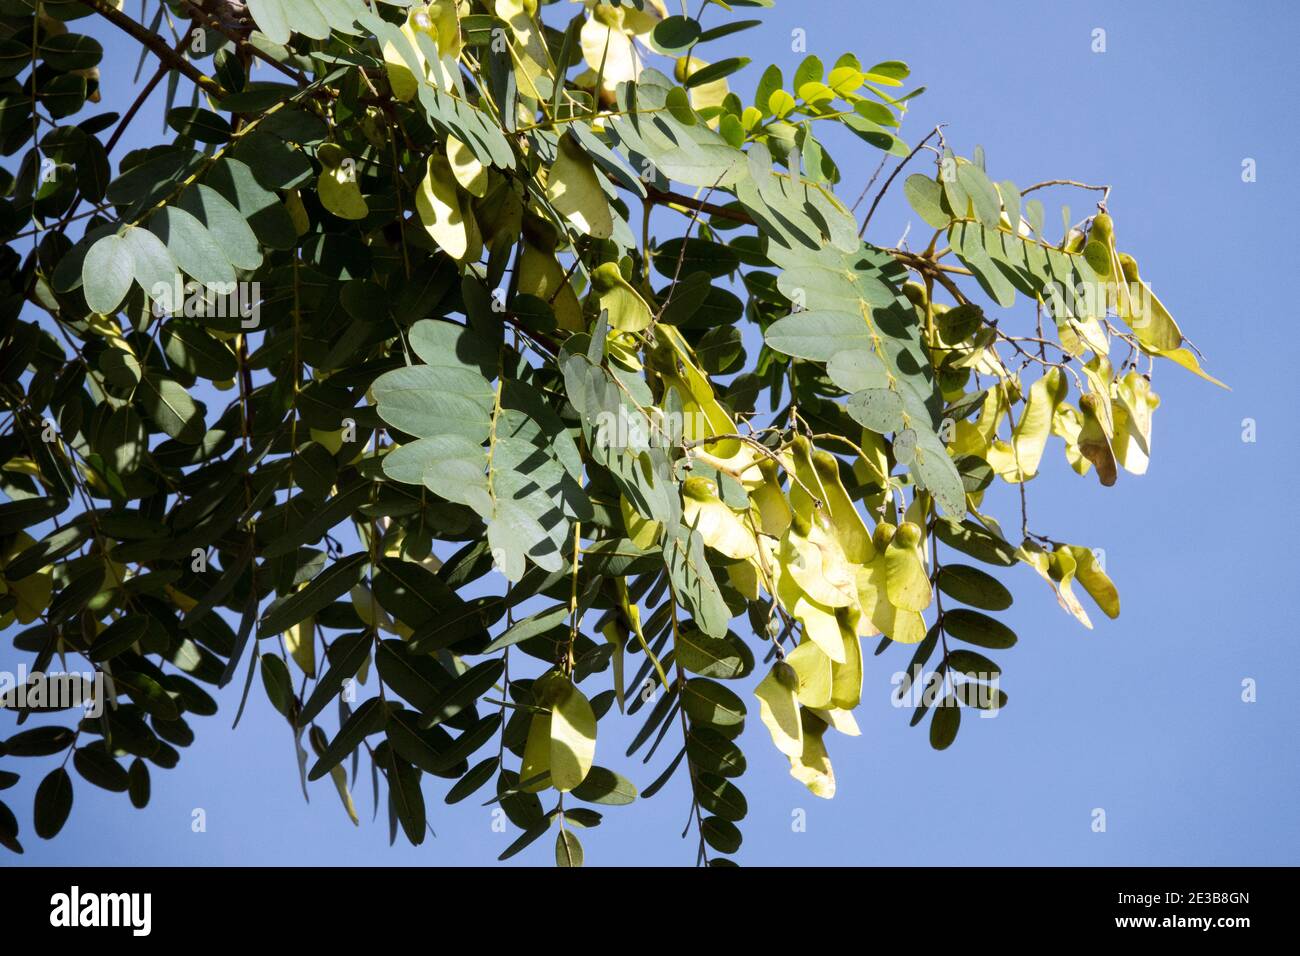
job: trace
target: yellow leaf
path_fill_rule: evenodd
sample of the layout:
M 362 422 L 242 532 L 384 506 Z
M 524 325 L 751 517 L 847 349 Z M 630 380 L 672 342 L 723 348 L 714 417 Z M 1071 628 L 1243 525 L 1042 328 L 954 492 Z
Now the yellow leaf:
M 839 542 L 848 561 L 855 564 L 865 564 L 875 557 L 870 533 L 841 481 L 838 460 L 833 454 L 820 450 L 812 450 L 812 460 L 824 499 L 831 518 L 833 534 Z
M 826 707 L 831 704 L 833 689 L 832 661 L 815 642 L 808 640 L 801 643 L 787 655 L 786 661 L 794 670 L 798 677 L 799 683 L 797 694 L 800 704 L 809 707 Z
M 1068 383 L 1060 369 L 1050 368 L 1030 387 L 1028 399 L 1013 432 L 1009 461 L 1001 463 L 1002 469 L 990 462 L 1006 481 L 1015 483 L 1031 479 L 1036 475 L 1051 427 L 1055 410 L 1068 394 Z M 1006 449 L 1003 443 L 996 443 Z
M 1111 364 L 1104 356 L 1096 355 L 1082 368 L 1090 387 L 1090 394 L 1095 395 L 1095 407 L 1099 421 L 1107 438 L 1114 438 L 1114 417 L 1111 398 L 1113 371 Z
M 744 517 L 734 511 L 718 497 L 715 484 L 710 479 L 694 476 L 686 479 L 683 485 L 683 520 L 687 526 L 696 528 L 706 545 L 733 559 L 749 561 L 758 555 L 757 542 Z
M 319 200 L 328 211 L 342 219 L 355 221 L 365 218 L 369 212 L 369 208 L 356 180 L 355 166 L 349 159 L 338 164 L 326 167 L 319 176 L 317 184 Z
M 848 736 L 861 736 L 861 731 L 851 711 L 837 708 L 825 709 L 810 708 L 810 711 L 839 732 Z
M 310 228 L 310 220 L 298 190 L 287 190 L 283 204 L 289 215 L 297 236 L 303 236 Z
M 455 260 L 464 262 L 476 260 L 481 252 L 477 228 L 471 216 L 465 215 L 456 181 L 445 158 L 435 153 L 429 157 L 428 171 L 416 195 L 416 208 L 425 229 L 436 244 Z
M 653 320 L 653 314 L 648 304 L 622 276 L 616 263 L 604 263 L 593 270 L 591 278 L 592 295 L 597 301 L 600 309 L 607 310 L 609 323 L 613 329 L 624 332 L 639 332 L 648 327 Z
M 594 8 L 580 31 L 579 39 L 585 61 L 592 71 L 600 74 L 602 90 L 613 93 L 620 83 L 635 80 L 641 71 L 641 58 L 635 48 L 631 35 L 623 29 L 624 11 L 622 7 L 600 6 Z
M 640 609 L 637 603 L 630 600 L 625 578 L 620 577 L 615 579 L 615 584 L 619 605 L 631 627 L 632 632 L 637 638 L 639 644 L 651 662 L 666 692 L 669 688 L 669 683 L 661 663 L 646 640 L 641 626 Z
M 1027 543 L 1017 550 L 1017 556 L 1034 569 L 1053 590 L 1060 606 L 1090 630 L 1093 626 L 1089 617 L 1073 592 L 1071 584 L 1075 571 L 1075 561 L 1069 553 L 1048 553 L 1036 544 Z
M 760 582 L 757 567 L 748 561 L 736 561 L 727 565 L 726 569 L 730 583 L 750 601 L 758 601 L 760 593 Z
M 659 369 L 667 384 L 675 385 L 681 394 L 685 419 L 685 438 L 696 440 L 737 434 L 735 421 L 717 399 L 707 376 L 700 368 L 690 347 L 677 329 L 666 325 L 656 325 L 656 339 L 671 346 L 676 358 L 676 366 L 664 362 Z M 696 452 L 696 456 L 707 463 L 744 481 L 759 480 L 758 464 L 762 459 L 758 452 L 736 439 L 724 439 L 701 446 Z
M 10 613 L 0 613 L 0 626 L 15 618 L 19 624 L 25 625 L 34 622 L 50 604 L 53 584 L 52 567 L 46 566 L 21 579 L 12 582 L 0 576 L 0 594 L 9 593 L 16 602 Z M 6 567 L 10 562 L 24 551 L 37 543 L 29 534 L 20 531 L 7 542 L 4 552 L 0 554 L 0 568 Z
M 552 785 L 561 792 L 570 791 L 585 779 L 592 766 L 596 741 L 596 720 L 589 702 L 579 689 L 571 684 L 560 690 L 558 697 L 551 706 L 550 731 L 550 768 Z
M 284 633 L 285 645 L 295 662 L 306 675 L 314 678 L 316 674 L 316 661 L 314 635 L 314 618 L 309 618 L 291 627 Z
M 392 619 L 379 604 L 370 590 L 365 584 L 359 583 L 351 589 L 350 594 L 354 608 L 359 618 L 369 627 L 380 629 L 393 633 L 394 627 Z
M 796 694 L 799 680 L 791 665 L 783 661 L 776 661 L 767 676 L 756 687 L 755 694 L 759 701 L 760 719 L 767 728 L 777 749 L 788 756 L 795 756 L 801 753 L 803 748 L 802 731 Z
M 835 794 L 836 786 L 833 770 L 823 739 L 827 724 L 807 709 L 801 712 L 803 730 L 803 748 L 799 757 L 791 757 L 791 776 L 805 784 L 814 795 L 830 800 Z
M 620 495 L 620 509 L 623 516 L 628 537 L 636 546 L 644 550 L 651 548 L 658 539 L 662 524 L 654 519 L 646 518 L 639 514 L 624 495 Z
M 556 259 L 555 254 L 533 244 L 526 237 L 519 267 L 519 291 L 536 297 L 550 303 L 559 327 L 571 332 L 581 331 L 585 329 L 581 305 L 564 269 Z
M 1147 379 L 1135 370 L 1130 370 L 1125 377 L 1116 383 L 1114 389 L 1114 435 L 1112 439 L 1112 446 L 1116 459 L 1123 468 L 1133 474 L 1144 474 L 1148 468 L 1153 411 L 1160 405 L 1160 398 L 1153 392 Z
M 1096 401 L 1094 395 L 1081 395 L 1079 406 L 1082 417 L 1082 426 L 1078 440 L 1078 447 L 1081 454 L 1090 461 L 1097 471 L 1100 482 L 1104 486 L 1114 485 L 1117 479 L 1116 459 L 1096 413 Z
M 694 87 L 689 89 L 691 106 L 698 111 L 721 106 L 730 92 L 727 80 L 723 77 Z M 692 56 L 683 56 L 678 59 L 674 69 L 678 82 L 684 82 L 692 75 L 709 65 L 705 60 Z M 709 121 L 709 126 L 717 126 L 718 117 Z
M 614 682 L 614 690 L 620 713 L 625 713 L 625 683 L 624 679 L 625 661 L 625 649 L 628 638 L 628 630 L 616 619 L 611 619 L 601 628 L 601 632 L 612 648 L 611 659 Z
M 531 0 L 495 0 L 496 15 L 507 23 L 511 32 L 510 52 L 515 64 L 516 83 L 522 96 L 536 101 L 544 98 L 535 81 L 548 72 L 550 57 L 542 37 L 540 27 L 535 24 L 533 17 L 537 9 L 537 4 Z
M 1102 568 L 1096 556 L 1090 549 L 1072 545 L 1067 547 L 1076 562 L 1075 576 L 1085 590 L 1107 616 L 1113 619 L 1118 617 L 1120 612 L 1120 599 L 1116 588 Z
M 347 775 L 342 765 L 335 765 L 329 772 L 338 792 L 346 813 L 354 825 L 359 825 L 359 817 L 348 787 Z
M 386 42 L 383 48 L 383 56 L 390 87 L 395 98 L 404 102 L 412 100 L 417 94 L 419 87 L 419 80 L 407 61 L 394 43 Z M 404 27 L 402 32 L 408 34 L 408 41 L 419 66 L 421 79 L 425 73 L 424 58 L 409 29 Z
M 759 465 L 761 479 L 750 491 L 750 498 L 759 515 L 759 527 L 763 534 L 779 539 L 783 537 L 790 526 L 791 520 L 790 506 L 781 488 L 775 463 L 769 460 L 763 460 Z
M 841 632 L 844 645 L 845 662 L 832 662 L 832 687 L 831 700 L 835 708 L 847 711 L 857 706 L 860 701 L 863 677 L 863 671 L 860 641 L 856 633 L 856 627 L 842 627 Z
M 1200 366 L 1195 354 L 1186 348 L 1179 348 L 1163 352 L 1155 353 L 1172 361 L 1207 381 L 1226 390 L 1230 390 L 1229 386 L 1204 371 Z
M 918 549 L 921 533 L 920 528 L 910 522 L 903 522 L 885 550 L 886 594 L 890 604 L 899 609 L 910 611 L 923 611 L 930 605 L 932 598 L 931 586 Z
M 852 605 L 856 600 L 855 575 L 839 544 L 822 525 L 821 520 L 816 520 L 808 528 L 806 536 L 800 533 L 793 522 L 782 540 L 779 555 L 782 574 L 791 576 L 801 590 L 817 603 L 832 608 Z
M 806 636 L 820 647 L 829 656 L 842 663 L 844 648 L 840 627 L 834 608 L 819 604 L 807 596 L 789 574 L 781 573 L 777 579 L 777 600 L 787 609 L 788 613 L 802 624 Z
M 311 428 L 310 433 L 312 440 L 326 449 L 331 455 L 335 455 L 342 449 L 343 441 L 343 429 L 327 431 Z
M 1165 357 L 1215 385 L 1227 389 L 1226 385 L 1202 370 L 1194 353 L 1183 346 L 1185 340 L 1177 324 L 1163 304 L 1140 277 L 1137 261 L 1129 254 L 1115 253 L 1118 267 L 1114 272 L 1122 274 L 1124 281 L 1119 283 L 1119 315 L 1129 326 L 1144 349 L 1153 354 Z
M 198 601 L 183 592 L 170 585 L 166 585 L 164 591 L 178 608 L 187 613 L 197 606 Z
M 473 196 L 481 198 L 486 195 L 488 184 L 488 171 L 478 160 L 474 153 L 463 142 L 449 135 L 446 139 L 446 149 L 449 163 L 453 174 L 458 183 Z
M 549 773 L 550 769 L 551 734 L 551 716 L 549 712 L 534 714 L 531 720 L 523 754 L 519 778 L 522 785 L 520 789 L 524 792 L 537 793 L 551 785 L 549 779 L 533 780 L 539 775 Z
M 559 138 L 556 160 L 547 173 L 546 195 L 553 207 L 581 232 L 596 239 L 607 239 L 613 235 L 613 221 L 608 200 L 602 188 L 591 160 L 571 136 L 563 135 Z
M 433 40 L 439 55 L 437 78 L 441 89 L 450 93 L 457 89 L 458 62 L 462 49 L 456 0 L 431 0 L 424 13 L 427 20 L 421 17 L 421 11 L 417 9 L 412 19 L 417 29 L 422 30 Z

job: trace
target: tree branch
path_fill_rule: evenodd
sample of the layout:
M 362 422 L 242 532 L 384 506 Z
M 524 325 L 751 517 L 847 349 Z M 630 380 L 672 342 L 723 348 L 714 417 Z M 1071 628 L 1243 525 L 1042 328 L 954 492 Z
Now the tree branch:
M 203 73 L 185 58 L 174 51 L 163 38 L 102 0 L 77 0 L 84 6 L 96 12 L 152 51 L 161 61 L 184 75 L 206 92 L 218 98 L 226 96 L 227 92 L 217 81 Z
M 858 233 L 859 238 L 863 237 L 874 212 L 893 181 L 910 160 L 922 149 L 929 140 L 941 131 L 943 124 L 939 124 L 922 140 L 909 153 L 892 172 L 873 201 Z
M 677 205 L 701 213 L 749 225 L 756 225 L 754 219 L 747 213 L 742 210 L 729 208 L 696 199 L 677 192 L 663 191 L 651 186 L 647 186 L 647 198 L 651 203 L 661 205 Z

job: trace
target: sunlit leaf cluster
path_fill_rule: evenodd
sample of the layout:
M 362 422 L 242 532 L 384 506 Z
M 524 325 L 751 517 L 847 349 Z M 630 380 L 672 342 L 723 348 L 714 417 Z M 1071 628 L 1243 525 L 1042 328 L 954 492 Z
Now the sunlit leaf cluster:
M 698 15 L 672 14 L 657 0 L 539 4 L 536 0 L 157 2 L 0 0 L 0 227 L 5 233 L 0 375 L 0 621 L 29 673 L 64 669 L 104 679 L 110 703 L 99 717 L 5 693 L 18 725 L 1 746 L 0 788 L 41 766 L 32 827 L 44 839 L 59 832 L 84 781 L 146 804 L 230 683 L 241 692 L 230 722 L 269 702 L 306 795 L 327 775 L 353 824 L 367 807 L 414 845 L 434 831 L 440 802 L 498 807 L 516 831 L 503 858 L 552 833 L 557 864 L 577 865 L 603 813 L 668 791 L 686 795 L 698 862 L 725 863 L 741 847 L 746 766 L 780 760 L 817 797 L 836 794 L 832 754 L 852 754 L 862 694 L 918 691 L 913 716 L 939 750 L 954 743 L 964 710 L 1005 707 L 998 656 L 1018 641 L 1005 619 L 1013 595 L 992 571 L 1028 564 L 1079 622 L 1119 615 L 1119 595 L 1090 543 L 1061 543 L 1031 528 L 1025 485 L 1057 464 L 1108 485 L 1148 470 L 1158 358 L 1207 378 L 1195 351 L 1118 241 L 1107 188 L 1058 179 L 1017 188 L 978 150 L 959 156 L 941 128 L 901 137 L 912 89 L 906 64 L 845 55 L 760 70 L 742 55 L 758 2 L 705 3 Z M 140 100 L 122 116 L 97 110 L 101 35 L 118 30 L 140 42 Z M 903 229 L 876 208 L 890 187 L 910 205 L 909 243 L 882 243 Z M 161 137 L 135 114 L 155 88 L 167 94 Z M 1085 216 L 1048 224 L 1047 195 L 1089 203 Z M 909 679 L 896 689 L 863 649 L 893 653 Z M 19 818 L 0 802 L 0 843 L 21 853 Z M 877 166 L 879 176 L 853 205 L 838 186 Z M 772 749 L 741 751 L 746 720 L 765 726 Z

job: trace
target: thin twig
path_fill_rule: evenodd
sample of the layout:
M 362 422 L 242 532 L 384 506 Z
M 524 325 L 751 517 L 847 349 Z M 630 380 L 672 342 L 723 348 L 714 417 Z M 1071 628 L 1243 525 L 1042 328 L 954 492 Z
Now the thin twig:
M 876 209 L 887 190 L 899 173 L 907 164 L 925 145 L 930 139 L 939 134 L 944 124 L 939 124 L 924 138 L 912 150 L 899 164 L 890 175 L 873 201 L 858 233 L 859 238 L 864 236 L 868 225 Z

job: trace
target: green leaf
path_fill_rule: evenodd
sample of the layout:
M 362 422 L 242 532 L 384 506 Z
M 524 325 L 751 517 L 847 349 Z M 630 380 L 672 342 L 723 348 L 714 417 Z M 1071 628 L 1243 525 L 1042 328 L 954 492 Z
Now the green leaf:
M 936 534 L 943 543 L 983 562 L 1004 567 L 1011 567 L 1017 563 L 1015 549 L 1003 539 L 968 520 L 958 523 L 946 520 L 941 520 L 935 523 Z
M 945 611 L 943 622 L 944 630 L 952 637 L 983 647 L 993 649 L 1002 649 L 1012 647 L 1017 641 L 1015 633 L 1005 625 L 982 613 L 962 608 Z
M 581 867 L 583 863 L 583 852 L 581 844 L 577 836 L 571 830 L 562 829 L 557 832 L 557 840 L 555 853 L 557 867 Z
M 186 444 L 194 445 L 202 441 L 206 430 L 205 408 L 190 395 L 189 391 L 174 380 L 147 369 L 142 377 L 136 396 L 141 407 L 157 427 L 171 437 Z
M 113 677 L 115 686 L 126 693 L 135 704 L 157 720 L 172 721 L 179 719 L 180 712 L 176 704 L 158 681 L 146 674 L 116 668 Z
M 871 351 L 873 347 L 869 329 L 861 316 L 843 312 L 821 311 L 798 312 L 777 320 L 765 332 L 765 341 L 770 348 L 785 355 L 824 362 L 833 358 L 837 353 L 847 351 Z
M 59 767 L 49 772 L 39 784 L 35 793 L 33 824 L 34 831 L 40 838 L 48 840 L 56 836 L 65 824 L 73 806 L 73 789 L 71 777 L 65 768 Z
M 499 765 L 499 760 L 495 755 L 483 760 L 465 773 L 458 782 L 449 789 L 445 797 L 445 803 L 454 804 L 471 795 L 486 783 L 495 773 Z
M 735 73 L 751 62 L 749 57 L 731 57 L 716 62 L 692 72 L 687 78 L 684 85 L 688 88 L 695 88 L 722 79 Z
M 115 313 L 134 280 L 134 260 L 131 247 L 117 234 L 105 236 L 94 243 L 86 254 L 82 269 L 82 285 L 87 304 L 92 311 L 103 314 Z
M 694 791 L 701 807 L 706 811 L 730 822 L 739 821 L 746 816 L 748 808 L 745 796 L 732 782 L 716 775 L 707 773 L 701 773 L 696 776 Z
M 949 695 L 940 703 L 933 708 L 933 714 L 930 725 L 929 738 L 931 746 L 937 750 L 943 750 L 950 746 L 955 739 L 960 725 L 961 711 L 959 704 L 953 695 Z
M 324 707 L 340 690 L 344 681 L 355 676 L 368 657 L 372 641 L 370 635 L 363 631 L 337 638 L 330 648 L 330 666 L 319 679 L 298 717 L 298 727 L 306 727 Z
M 47 35 L 40 42 L 39 53 L 46 65 L 61 72 L 69 72 L 90 69 L 99 63 L 104 52 L 99 41 L 87 35 L 68 33 L 54 35 Z
M 665 53 L 678 54 L 684 51 L 699 38 L 701 32 L 700 25 L 695 19 L 681 15 L 673 15 L 657 23 L 651 35 L 655 46 Z
M 704 678 L 694 678 L 687 681 L 682 693 L 683 706 L 690 720 L 713 728 L 726 736 L 737 736 L 743 727 L 746 710 L 743 701 L 730 690 L 712 680 Z
M 943 565 L 937 578 L 937 585 L 941 591 L 958 601 L 985 610 L 998 611 L 1008 609 L 1012 603 L 1011 593 L 996 578 L 974 567 L 958 564 Z
M 292 11 L 283 0 L 248 0 L 248 8 L 259 29 L 273 42 L 282 45 L 288 43 L 291 33 Z
M 204 143 L 220 144 L 229 140 L 232 132 L 229 122 L 218 114 L 198 107 L 176 107 L 166 113 L 166 123 L 181 135 Z
M 754 662 L 752 653 L 740 638 L 729 631 L 723 638 L 714 638 L 695 628 L 683 627 L 679 633 L 674 643 L 676 661 L 688 671 L 702 676 L 720 679 L 734 679 L 747 676 L 753 670 Z
M 468 669 L 445 688 L 437 699 L 424 714 L 425 726 L 431 726 L 450 719 L 463 710 L 470 708 L 481 695 L 494 686 L 504 667 L 502 659 L 496 659 L 481 662 Z
M 181 208 L 168 206 L 161 209 L 150 219 L 148 228 L 165 245 L 173 260 L 186 274 L 208 287 L 229 288 L 235 281 L 235 273 L 230 260 L 213 236 L 195 216 Z
M 73 757 L 74 766 L 84 779 L 93 784 L 113 792 L 126 792 L 129 787 L 128 772 L 115 760 L 102 750 L 94 747 L 83 747 L 76 750 Z
M 720 733 L 708 727 L 698 726 L 690 729 L 687 739 L 686 751 L 693 765 L 701 769 L 727 777 L 738 777 L 744 773 L 747 763 L 745 756 L 737 744 Z
M 637 788 L 629 781 L 615 772 L 601 766 L 592 766 L 585 779 L 571 791 L 573 797 L 588 803 L 613 806 L 624 805 L 634 802 L 637 796 Z
M 976 652 L 964 649 L 956 649 L 949 652 L 946 658 L 951 671 L 964 674 L 986 680 L 998 677 L 1001 672 L 999 667 L 990 659 Z
M 399 758 L 391 747 L 386 752 L 385 771 L 388 779 L 391 805 L 396 813 L 407 839 L 415 846 L 422 844 L 426 834 L 426 809 L 420 784 L 420 770 Z
M 137 642 L 142 639 L 149 627 L 149 619 L 141 614 L 126 614 L 111 623 L 98 634 L 91 646 L 89 656 L 92 662 L 101 663 L 132 647 Z
M 66 750 L 74 741 L 75 735 L 69 728 L 57 726 L 42 726 L 19 732 L 6 740 L 0 751 L 10 756 L 20 757 L 33 756 L 49 756 Z
M 907 177 L 904 182 L 904 192 L 910 204 L 924 222 L 936 229 L 947 228 L 951 218 L 942 205 L 942 188 L 938 182 L 923 174 L 915 173 Z
M 308 780 L 317 780 L 345 759 L 366 737 L 384 730 L 387 719 L 386 705 L 378 698 L 370 698 L 360 705 L 340 728 L 338 733 L 325 749 L 308 774 Z
M 277 600 L 268 607 L 258 627 L 258 636 L 263 637 L 281 632 L 315 614 L 347 592 L 360 580 L 361 572 L 370 557 L 364 553 L 357 553 L 330 565 L 303 588 Z
M 0 503 L 0 534 L 7 535 L 22 531 L 60 514 L 67 508 L 67 500 L 53 497 L 33 497 Z
M 710 847 L 722 853 L 732 854 L 738 851 L 742 842 L 741 832 L 731 820 L 718 816 L 711 816 L 703 819 L 700 826 L 703 837 Z
M 149 772 L 147 766 L 140 758 L 133 760 L 128 770 L 128 792 L 131 804 L 137 809 L 142 809 L 148 805 L 151 790 Z
M 981 168 L 971 163 L 960 163 L 957 169 L 957 178 L 972 203 L 976 216 L 984 226 L 994 229 L 998 228 L 1001 210 L 999 196 L 996 189 Z
M 179 199 L 178 208 L 188 213 L 203 228 L 219 250 L 219 255 L 238 269 L 251 270 L 258 268 L 262 262 L 262 256 L 256 236 L 238 209 L 215 190 L 204 184 L 199 184 L 186 190 Z M 196 278 L 202 278 L 191 271 Z
M 9 806 L 0 800 L 0 845 L 17 854 L 22 854 L 24 850 L 18 838 L 19 828 L 18 821 Z

